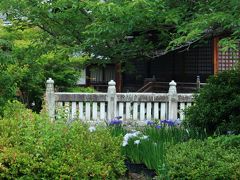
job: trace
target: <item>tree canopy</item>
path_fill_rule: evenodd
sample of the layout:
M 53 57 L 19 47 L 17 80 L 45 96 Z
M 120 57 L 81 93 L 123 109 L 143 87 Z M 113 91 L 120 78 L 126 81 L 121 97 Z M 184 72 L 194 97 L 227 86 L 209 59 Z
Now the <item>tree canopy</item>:
M 227 41 L 222 41 L 224 45 L 229 41 L 228 45 L 234 44 L 232 42 L 239 38 L 239 32 L 240 14 L 238 13 L 240 9 L 240 4 L 238 0 L 205 0 L 201 1 L 189 0 L 107 0 L 89 0 L 85 1 L 73 0 L 25 0 L 21 1 L 15 0 L 1 0 L 1 11 L 7 13 L 9 18 L 16 24 L 23 26 L 37 26 L 51 37 L 51 43 L 64 45 L 77 52 L 83 52 L 92 56 L 93 60 L 98 63 L 125 61 L 138 58 L 156 57 L 174 49 L 185 46 L 187 47 L 200 39 L 214 35 L 225 34 L 229 35 Z
M 3 105 L 10 99 L 17 98 L 28 106 L 33 108 L 36 110 L 40 110 L 41 103 L 43 94 L 45 90 L 45 82 L 48 77 L 54 78 L 56 87 L 62 89 L 73 86 L 76 82 L 80 75 L 80 68 L 87 57 L 79 57 L 69 56 L 70 53 L 67 47 L 51 43 L 47 43 L 45 32 L 35 26 L 20 28 L 20 26 L 11 26 L 5 27 L 0 24 L 0 73 L 1 71 L 0 80 L 0 114 L 1 116 Z

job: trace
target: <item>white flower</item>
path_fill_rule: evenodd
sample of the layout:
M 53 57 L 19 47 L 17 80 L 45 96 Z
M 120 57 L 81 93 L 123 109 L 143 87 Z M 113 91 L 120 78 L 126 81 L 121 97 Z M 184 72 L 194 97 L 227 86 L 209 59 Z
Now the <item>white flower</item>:
M 136 140 L 135 139 L 134 144 L 138 145 L 140 142 L 140 140 Z
M 144 135 L 139 139 L 148 139 L 148 136 Z
M 91 128 L 90 126 L 88 130 L 91 132 L 97 131 L 95 130 L 97 129 L 93 126 L 91 126 Z
M 122 146 L 126 146 L 128 144 L 128 140 L 134 137 L 136 137 L 141 133 L 138 131 L 133 131 L 135 132 L 125 134 L 124 139 L 123 137 L 123 142 Z
M 137 131 L 132 133 L 127 133 L 124 137 L 124 139 L 128 140 L 129 139 L 133 137 L 137 137 L 140 133 L 141 132 Z
M 136 131 L 132 133 L 132 137 L 137 137 L 141 132 L 140 131 Z
M 123 142 L 122 146 L 125 147 L 128 143 L 128 141 L 123 141 Z
M 127 133 L 126 135 L 125 133 L 124 140 L 127 141 L 131 138 L 132 134 L 131 133 Z

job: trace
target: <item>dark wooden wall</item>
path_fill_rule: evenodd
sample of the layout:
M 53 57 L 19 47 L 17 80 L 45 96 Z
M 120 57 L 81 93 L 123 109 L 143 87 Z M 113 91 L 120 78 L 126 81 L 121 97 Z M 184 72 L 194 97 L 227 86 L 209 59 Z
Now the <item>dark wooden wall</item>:
M 188 49 L 190 50 L 178 51 L 172 52 L 158 58 L 152 60 L 144 61 L 134 61 L 135 72 L 127 72 L 123 73 L 122 79 L 123 87 L 123 91 L 128 91 L 126 90 L 132 91 L 136 90 L 143 85 L 146 78 L 150 78 L 155 77 L 157 81 L 165 82 L 169 82 L 174 79 L 177 82 L 196 82 L 196 77 L 200 75 L 201 82 L 205 82 L 208 77 L 214 73 L 213 48 L 213 40 L 209 40 L 197 45 L 194 45 Z

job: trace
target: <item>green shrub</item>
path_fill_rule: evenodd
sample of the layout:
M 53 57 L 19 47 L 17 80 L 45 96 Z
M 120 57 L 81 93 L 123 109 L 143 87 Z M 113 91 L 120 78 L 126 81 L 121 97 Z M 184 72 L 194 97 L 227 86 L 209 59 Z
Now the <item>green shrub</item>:
M 212 134 L 218 131 L 220 134 L 224 134 L 228 132 L 240 133 L 240 70 L 232 70 L 230 71 L 226 71 L 219 74 L 211 77 L 208 81 L 208 83 L 205 87 L 201 89 L 199 96 L 196 96 L 195 101 L 195 105 L 191 106 L 186 112 L 185 124 L 191 127 L 195 127 L 201 129 L 206 129 L 207 133 Z
M 232 135 L 230 136 L 222 136 L 215 138 L 209 138 L 203 141 L 201 140 L 192 140 L 169 147 L 166 156 L 168 170 L 168 174 L 171 179 L 240 179 L 240 150 L 239 152 L 240 144 L 240 135 Z
M 78 92 L 89 93 L 93 93 L 97 91 L 92 87 L 70 87 L 72 88 L 67 88 L 67 90 L 65 91 L 70 92 Z
M 124 158 L 121 154 L 121 137 L 112 137 L 109 130 L 103 127 L 97 127 L 96 131 L 90 132 L 87 125 L 85 125 L 77 121 L 67 125 L 62 121 L 51 122 L 42 116 L 35 114 L 30 111 L 25 109 L 19 105 L 15 105 L 22 109 L 16 113 L 13 112 L 11 117 L 10 114 L 9 108 L 6 108 L 6 114 L 4 118 L 0 120 L 0 179 L 72 179 L 88 179 L 92 178 L 97 179 L 113 179 L 125 173 Z M 17 108 L 12 108 L 16 110 Z

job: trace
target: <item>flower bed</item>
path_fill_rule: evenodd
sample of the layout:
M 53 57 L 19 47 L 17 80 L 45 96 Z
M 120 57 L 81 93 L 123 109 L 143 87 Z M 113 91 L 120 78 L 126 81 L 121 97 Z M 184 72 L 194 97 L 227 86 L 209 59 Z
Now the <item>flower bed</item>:
M 165 158 L 166 146 L 175 144 L 183 141 L 189 138 L 189 134 L 187 131 L 176 126 L 174 122 L 169 120 L 165 120 L 158 123 L 149 121 L 146 122 L 147 126 L 143 128 L 141 127 L 139 131 L 135 131 L 129 132 L 123 137 L 123 151 L 125 155 L 131 162 L 139 164 L 145 164 L 148 169 L 154 170 L 156 174 L 160 175 L 164 169 L 165 163 L 166 165 Z
M 127 166 L 130 172 L 141 174 L 147 178 L 155 176 L 165 179 L 169 178 L 172 179 L 178 178 L 185 179 L 185 178 L 190 179 L 198 178 L 203 179 L 204 177 L 216 179 L 224 179 L 231 178 L 236 179 L 240 178 L 240 166 L 239 162 L 240 152 L 239 150 L 240 146 L 240 136 L 224 136 L 216 138 L 208 138 L 205 132 L 201 133 L 192 129 L 185 129 L 177 123 L 169 120 L 162 121 L 146 121 L 146 126 L 138 128 L 138 130 L 133 130 L 129 132 L 122 130 L 122 133 L 124 133 L 122 145 L 122 150 L 128 161 Z M 119 133 L 120 124 L 118 124 L 117 128 Z M 233 162 L 235 158 L 237 161 Z

